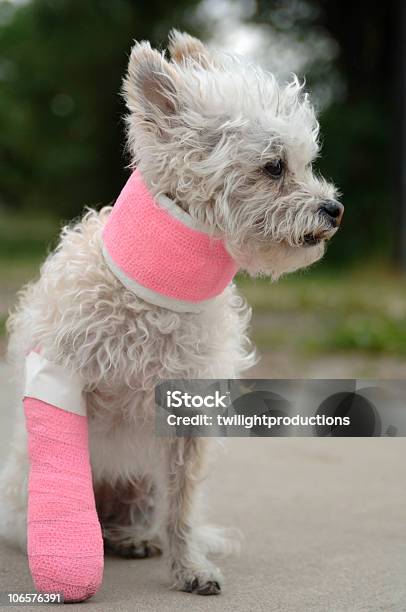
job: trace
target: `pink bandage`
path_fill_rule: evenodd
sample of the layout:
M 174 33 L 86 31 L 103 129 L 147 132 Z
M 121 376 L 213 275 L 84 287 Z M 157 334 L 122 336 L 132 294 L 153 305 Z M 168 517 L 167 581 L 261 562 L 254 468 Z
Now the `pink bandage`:
M 89 457 L 87 417 L 55 406 L 40 399 L 25 396 L 24 400 L 30 467 L 28 490 L 28 552 L 30 568 L 35 586 L 40 592 L 62 592 L 66 601 L 81 601 L 94 595 L 101 584 L 103 571 L 103 544 L 101 530 L 96 511 Z M 60 396 L 69 409 L 71 401 L 78 394 L 75 387 L 69 392 L 70 376 L 65 376 L 63 380 L 57 367 L 32 352 L 27 361 L 27 392 L 38 395 L 49 394 Z M 54 388 L 45 385 L 44 381 L 50 382 L 50 373 L 54 373 Z
M 130 177 L 116 202 L 104 228 L 103 237 L 104 256 L 109 267 L 125 286 L 145 300 L 157 305 L 183 312 L 193 312 L 201 310 L 205 303 L 222 293 L 237 272 L 237 266 L 225 247 L 223 241 L 208 234 L 205 228 L 198 227 L 189 215 L 168 198 L 163 196 L 155 200 L 146 186 L 139 171 L 135 171 Z

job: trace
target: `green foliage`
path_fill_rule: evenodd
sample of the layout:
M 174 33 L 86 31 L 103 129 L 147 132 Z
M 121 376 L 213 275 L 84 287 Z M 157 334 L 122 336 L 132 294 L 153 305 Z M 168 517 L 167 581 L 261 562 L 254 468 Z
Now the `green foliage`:
M 325 336 L 319 342 L 314 345 L 314 349 L 323 348 L 331 351 L 337 349 L 339 350 L 366 351 L 373 353 L 385 353 L 397 355 L 406 355 L 406 328 L 404 319 L 398 320 L 386 317 L 378 316 L 353 315 L 345 321 L 342 321 L 327 332 Z
M 13 213 L 4 213 L 0 214 L 0 265 L 15 262 L 20 262 L 23 264 L 28 260 L 40 261 L 44 255 L 56 242 L 60 224 L 56 218 L 49 215 L 35 215 L 31 212 L 24 215 Z
M 33 0 L 17 8 L 10 2 L 0 1 L 0 203 L 13 209 L 48 210 L 62 216 L 71 216 L 79 213 L 85 205 L 108 204 L 115 198 L 124 180 L 124 168 L 129 159 L 125 158 L 122 119 L 125 109 L 119 93 L 133 39 L 149 39 L 159 46 L 171 27 L 184 27 L 187 14 L 195 2 L 188 0 L 177 0 L 175 4 L 159 0 L 144 2 L 121 0 L 110 2 L 103 0 Z
M 312 355 L 325 352 L 349 351 L 401 355 L 406 355 L 406 303 L 404 299 L 406 292 L 406 279 L 402 276 L 392 273 L 375 262 L 369 266 L 337 271 L 323 264 L 314 270 L 289 276 L 274 285 L 264 279 L 254 281 L 242 276 L 238 281 L 241 289 L 254 309 L 254 340 L 262 350 L 285 351 L 290 349 L 297 353 Z
M 393 249 L 394 208 L 393 177 L 390 153 L 391 137 L 390 109 L 386 108 L 385 101 L 378 94 L 374 97 L 361 99 L 357 101 L 345 101 L 340 104 L 334 104 L 325 111 L 321 118 L 323 137 L 323 147 L 318 166 L 323 175 L 332 179 L 342 193 L 341 199 L 346 208 L 342 228 L 329 249 L 328 258 L 345 265 L 349 260 L 358 261 L 371 256 L 387 258 Z

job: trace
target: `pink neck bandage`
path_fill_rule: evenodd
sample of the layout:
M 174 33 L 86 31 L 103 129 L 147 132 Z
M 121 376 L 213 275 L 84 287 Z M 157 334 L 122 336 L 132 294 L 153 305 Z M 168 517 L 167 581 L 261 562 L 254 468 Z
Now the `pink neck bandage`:
M 103 253 L 108 266 L 115 275 L 129 290 L 150 303 L 179 312 L 199 312 L 218 295 L 222 293 L 237 272 L 237 266 L 226 249 L 222 240 L 211 236 L 206 229 L 197 225 L 191 217 L 171 200 L 164 195 L 154 199 L 144 182 L 139 171 L 135 171 L 130 177 L 118 198 L 108 219 L 103 232 Z

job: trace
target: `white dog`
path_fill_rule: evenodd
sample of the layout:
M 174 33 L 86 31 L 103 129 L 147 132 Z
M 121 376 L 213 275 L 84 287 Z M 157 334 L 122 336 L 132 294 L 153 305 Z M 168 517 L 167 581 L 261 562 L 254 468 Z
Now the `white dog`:
M 47 359 L 79 374 L 85 382 L 92 468 L 96 500 L 106 545 L 120 554 L 136 557 L 147 556 L 162 548 L 167 555 L 172 579 L 178 589 L 205 594 L 220 593 L 222 576 L 206 555 L 223 545 L 219 532 L 198 526 L 198 489 L 207 454 L 207 440 L 200 438 L 167 439 L 154 436 L 154 387 L 160 380 L 175 378 L 235 378 L 254 364 L 254 357 L 246 332 L 251 313 L 232 282 L 216 296 L 192 303 L 190 309 L 156 301 L 134 284 L 124 282 L 102 250 L 102 231 L 113 209 L 105 208 L 99 212 L 91 210 L 77 224 L 63 229 L 59 245 L 42 266 L 40 279 L 23 289 L 16 309 L 9 321 L 10 339 L 9 356 L 24 377 L 25 354 L 38 345 Z M 198 40 L 175 31 L 170 39 L 171 62 L 145 42 L 134 44 L 124 85 L 131 164 L 139 172 L 156 203 L 178 209 L 174 215 L 222 243 L 236 266 L 252 275 L 264 274 L 276 279 L 283 274 L 309 265 L 322 257 L 326 242 L 337 231 L 343 212 L 333 186 L 312 172 L 312 163 L 318 153 L 318 125 L 312 105 L 296 77 L 281 87 L 272 75 L 236 57 L 211 52 Z M 25 546 L 27 462 L 25 433 L 22 421 L 16 431 L 13 449 L 1 481 L 0 528 L 7 539 Z M 179 257 L 188 263 L 188 252 L 180 244 L 172 244 Z M 163 236 L 170 248 L 172 236 Z

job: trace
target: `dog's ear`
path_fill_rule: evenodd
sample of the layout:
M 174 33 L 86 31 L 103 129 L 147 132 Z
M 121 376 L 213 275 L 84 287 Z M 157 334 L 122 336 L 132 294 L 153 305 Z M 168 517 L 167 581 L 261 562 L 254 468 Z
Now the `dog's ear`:
M 135 44 L 131 52 L 127 73 L 123 83 L 123 92 L 128 109 L 143 119 L 158 124 L 177 112 L 177 76 L 176 71 L 160 52 L 151 48 L 148 42 L 144 41 Z
M 180 64 L 189 58 L 192 59 L 198 63 L 204 68 L 210 68 L 214 63 L 214 59 L 205 45 L 198 39 L 184 32 L 180 32 L 176 29 L 172 29 L 169 35 L 169 43 L 168 48 L 173 62 Z

